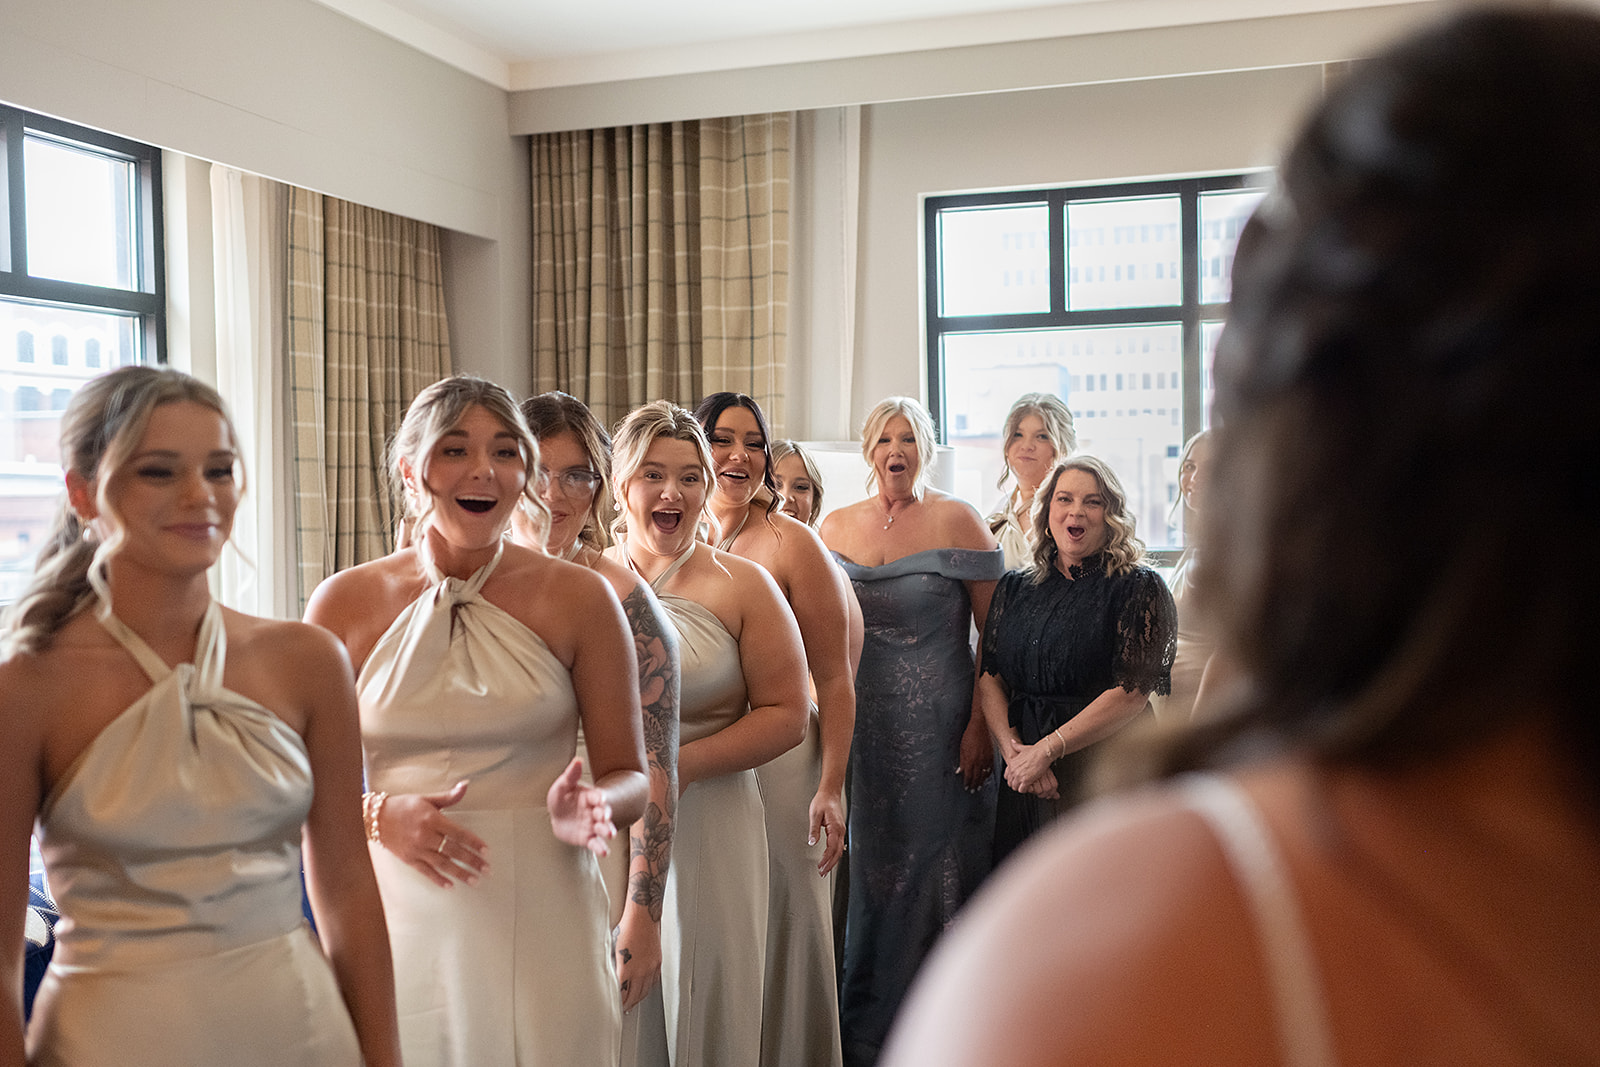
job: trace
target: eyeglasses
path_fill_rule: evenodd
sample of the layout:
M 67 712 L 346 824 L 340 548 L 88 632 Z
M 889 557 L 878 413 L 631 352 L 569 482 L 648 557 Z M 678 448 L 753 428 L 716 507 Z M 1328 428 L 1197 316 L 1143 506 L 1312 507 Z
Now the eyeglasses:
M 541 466 L 537 472 L 541 485 L 555 484 L 565 495 L 572 496 L 593 495 L 602 478 L 597 472 L 584 468 L 572 468 L 558 472 L 553 472 Z

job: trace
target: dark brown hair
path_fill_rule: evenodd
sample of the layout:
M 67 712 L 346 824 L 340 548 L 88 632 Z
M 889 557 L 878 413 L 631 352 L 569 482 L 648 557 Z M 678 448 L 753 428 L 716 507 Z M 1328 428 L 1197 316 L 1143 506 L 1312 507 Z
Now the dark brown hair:
M 1217 763 L 1264 740 L 1323 759 L 1374 766 L 1428 760 L 1534 715 L 1551 718 L 1588 783 L 1600 780 L 1600 716 L 1594 715 L 1587 627 L 1599 594 L 1594 567 L 1562 565 L 1538 546 L 1594 544 L 1600 531 L 1600 314 L 1600 20 L 1585 14 L 1483 10 L 1459 16 L 1358 65 L 1314 113 L 1284 162 L 1279 187 L 1245 228 L 1234 265 L 1232 313 L 1216 354 L 1216 434 L 1203 510 L 1197 591 L 1214 613 L 1222 648 L 1248 679 L 1231 714 L 1169 741 L 1154 768 L 1158 773 Z

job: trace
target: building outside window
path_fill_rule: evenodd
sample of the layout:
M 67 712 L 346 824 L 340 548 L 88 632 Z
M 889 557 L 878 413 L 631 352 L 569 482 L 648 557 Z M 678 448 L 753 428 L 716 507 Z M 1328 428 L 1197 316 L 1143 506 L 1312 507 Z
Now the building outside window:
M 997 504 L 1004 418 L 1022 393 L 1042 391 L 1060 395 L 1074 415 L 1079 450 L 1107 460 L 1125 485 L 1141 539 L 1168 556 L 1182 545 L 1182 530 L 1167 517 L 1176 494 L 1178 454 L 1185 439 L 1206 426 L 1211 394 L 1210 361 L 1226 305 L 1233 252 L 1240 229 L 1264 194 L 1271 175 L 1264 173 L 1115 185 L 936 196 L 925 198 L 926 330 L 930 405 L 944 442 L 954 447 L 957 492 L 987 512 Z
M 0 105 L 0 603 L 12 601 L 26 583 L 62 493 L 59 435 L 61 413 L 77 388 L 88 379 L 115 366 L 164 360 L 164 293 L 159 152 L 150 147 Z

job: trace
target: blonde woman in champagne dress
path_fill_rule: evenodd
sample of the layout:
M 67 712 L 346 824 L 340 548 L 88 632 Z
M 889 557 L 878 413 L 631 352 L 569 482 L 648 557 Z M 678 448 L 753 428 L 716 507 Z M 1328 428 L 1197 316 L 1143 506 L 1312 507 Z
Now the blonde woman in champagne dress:
M 680 794 L 662 927 L 664 1032 L 652 1048 L 640 1047 L 640 1063 L 693 1067 L 751 1067 L 760 1060 L 769 870 L 764 809 L 754 770 L 801 743 L 806 719 L 805 662 L 798 627 L 780 592 L 764 568 L 699 541 L 695 535 L 710 489 L 713 465 L 703 432 L 689 411 L 658 401 L 632 412 L 617 429 L 614 477 L 624 537 L 609 553 L 648 580 L 678 632 L 682 665 L 681 740 L 678 765 Z
M 242 488 L 235 434 L 215 390 L 174 370 L 128 366 L 87 383 L 67 408 L 62 425 L 68 496 L 33 581 L 6 621 L 0 696 L 6 739 L 0 775 L 0 835 L 19 891 L 34 817 L 51 887 L 61 912 L 55 952 L 37 998 L 24 1045 L 19 1008 L 23 903 L 20 892 L 5 909 L 8 1010 L 0 1014 L 0 1062 L 45 1067 L 213 1067 L 351 1067 L 399 1064 L 392 981 L 381 908 L 361 835 L 355 703 L 348 660 L 327 634 L 301 624 L 253 618 L 221 607 L 210 597 L 207 576 L 229 535 Z M 302 842 L 307 886 L 319 926 L 320 945 L 301 914 Z
M 1004 552 L 1007 571 L 1031 567 L 1034 548 L 1032 513 L 1034 500 L 1041 482 L 1057 461 L 1072 454 L 1077 445 L 1073 418 L 1064 401 L 1053 393 L 1034 392 L 1025 394 L 1014 402 L 1006 418 L 1001 436 L 1004 468 L 996 487 L 1004 489 L 1010 480 L 1015 482 L 999 507 L 988 519 L 991 531 Z
M 334 576 L 316 591 L 307 614 L 342 637 L 356 662 L 369 781 L 373 854 L 393 939 L 403 1050 L 410 1067 L 528 1066 L 603 1067 L 616 1063 L 621 1028 L 606 898 L 596 860 L 612 847 L 616 822 L 629 823 L 643 811 L 646 790 L 636 668 L 626 620 L 611 588 L 593 572 L 504 539 L 513 509 L 524 503 L 543 522 L 546 514 L 531 493 L 538 451 L 509 395 L 482 379 L 459 377 L 438 382 L 417 396 L 395 439 L 393 466 L 416 518 L 414 546 Z M 580 715 L 588 738 L 594 786 L 584 786 L 574 750 Z

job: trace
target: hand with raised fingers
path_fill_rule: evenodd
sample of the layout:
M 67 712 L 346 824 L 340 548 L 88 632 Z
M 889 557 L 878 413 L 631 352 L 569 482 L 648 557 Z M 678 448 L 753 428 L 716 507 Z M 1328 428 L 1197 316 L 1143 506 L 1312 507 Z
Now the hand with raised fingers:
M 617 834 L 610 806 L 602 789 L 582 784 L 583 760 L 576 756 L 551 786 L 546 797 L 553 832 L 558 839 L 569 844 L 586 848 L 600 856 L 608 855 L 611 841 Z

